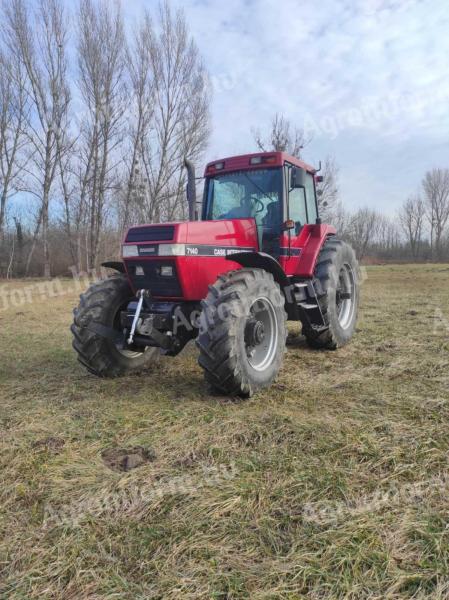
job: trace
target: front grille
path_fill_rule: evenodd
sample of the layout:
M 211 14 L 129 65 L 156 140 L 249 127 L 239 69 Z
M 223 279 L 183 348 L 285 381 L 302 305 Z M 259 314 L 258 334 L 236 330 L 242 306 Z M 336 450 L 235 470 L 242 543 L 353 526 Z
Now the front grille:
M 171 225 L 153 225 L 151 226 L 146 226 L 131 228 L 128 233 L 125 242 L 165 241 L 169 241 L 173 240 L 175 227 Z
M 174 260 L 152 260 L 146 261 L 130 260 L 126 260 L 126 265 L 130 279 L 135 290 L 142 289 L 148 289 L 154 297 L 182 297 L 182 292 L 177 273 Z M 160 267 L 163 265 L 170 265 L 173 269 L 173 277 L 160 276 Z M 142 268 L 145 275 L 136 275 L 136 267 Z

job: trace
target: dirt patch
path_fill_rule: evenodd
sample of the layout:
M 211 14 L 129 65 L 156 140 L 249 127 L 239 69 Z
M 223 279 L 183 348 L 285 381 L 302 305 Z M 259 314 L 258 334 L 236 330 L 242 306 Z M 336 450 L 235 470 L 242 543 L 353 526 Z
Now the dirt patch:
M 391 350 L 396 348 L 396 346 L 394 343 L 390 342 L 386 342 L 386 343 L 380 345 L 376 347 L 376 351 L 379 352 L 387 352 Z
M 152 461 L 156 458 L 155 452 L 150 448 L 146 448 L 139 446 L 128 448 L 109 448 L 103 451 L 101 455 L 106 466 L 112 470 L 120 472 L 126 472 Z
M 60 452 L 60 450 L 65 446 L 65 441 L 61 438 L 60 438 L 50 436 L 36 441 L 31 445 L 35 449 L 46 450 L 56 454 Z

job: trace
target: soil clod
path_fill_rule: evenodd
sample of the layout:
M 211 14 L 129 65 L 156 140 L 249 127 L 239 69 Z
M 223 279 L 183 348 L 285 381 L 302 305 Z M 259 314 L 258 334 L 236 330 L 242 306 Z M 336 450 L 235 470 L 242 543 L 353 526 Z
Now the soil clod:
M 120 472 L 127 472 L 135 468 L 142 466 L 147 463 L 155 460 L 156 456 L 154 450 L 140 446 L 128 448 L 109 448 L 103 451 L 101 455 L 106 466 L 112 470 Z

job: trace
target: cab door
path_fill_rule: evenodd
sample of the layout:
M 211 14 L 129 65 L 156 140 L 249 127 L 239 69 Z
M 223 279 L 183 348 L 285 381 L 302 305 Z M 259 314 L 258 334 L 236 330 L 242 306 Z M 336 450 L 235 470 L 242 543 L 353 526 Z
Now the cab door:
M 318 215 L 316 197 L 315 181 L 313 174 L 307 172 L 303 172 L 304 187 L 292 187 L 292 171 L 293 165 L 285 164 L 285 185 L 287 200 L 287 215 L 286 220 L 294 222 L 294 227 L 288 230 L 284 233 L 281 251 L 282 261 L 282 265 L 285 271 L 288 275 L 296 275 L 299 271 L 299 263 L 307 245 L 309 239 L 317 222 Z

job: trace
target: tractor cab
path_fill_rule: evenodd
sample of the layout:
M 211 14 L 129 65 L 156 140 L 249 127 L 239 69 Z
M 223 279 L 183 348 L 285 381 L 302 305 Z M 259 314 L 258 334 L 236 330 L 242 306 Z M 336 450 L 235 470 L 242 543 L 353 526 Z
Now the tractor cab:
M 273 152 L 234 157 L 207 164 L 205 172 L 205 184 L 202 217 L 202 221 L 254 218 L 257 227 L 258 245 L 260 250 L 277 258 L 283 255 L 299 235 L 303 227 L 308 224 L 316 225 L 318 218 L 318 214 L 315 183 L 317 179 L 314 168 L 282 152 Z

